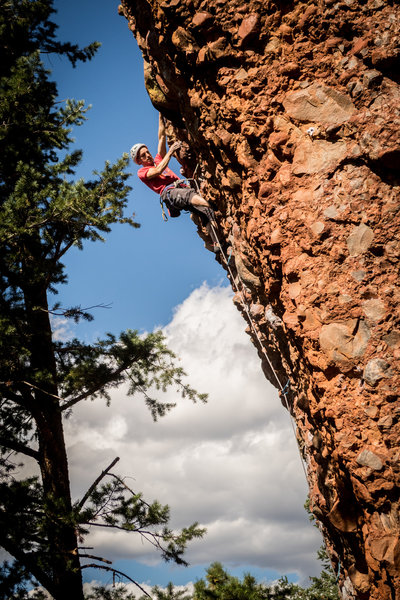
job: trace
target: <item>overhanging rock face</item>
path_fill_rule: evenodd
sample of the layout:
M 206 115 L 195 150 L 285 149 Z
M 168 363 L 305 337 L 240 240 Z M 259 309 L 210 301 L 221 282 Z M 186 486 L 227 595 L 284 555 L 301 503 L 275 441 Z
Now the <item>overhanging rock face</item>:
M 391 600 L 400 598 L 399 482 L 399 407 L 398 398 L 400 342 L 399 304 L 400 208 L 400 95 L 399 6 L 385 0 L 325 0 L 299 3 L 249 0 L 245 3 L 233 0 L 124 0 L 121 10 L 136 37 L 146 62 L 146 85 L 153 103 L 169 120 L 169 137 L 187 141 L 191 150 L 182 159 L 190 170 L 199 160 L 206 183 L 204 195 L 215 203 L 221 241 L 232 256 L 232 270 L 243 284 L 243 293 L 259 336 L 282 383 L 290 380 L 288 399 L 297 424 L 299 441 L 307 463 L 312 508 L 322 527 L 334 568 L 339 573 L 343 599 Z M 268 362 L 260 351 L 264 373 L 276 384 Z

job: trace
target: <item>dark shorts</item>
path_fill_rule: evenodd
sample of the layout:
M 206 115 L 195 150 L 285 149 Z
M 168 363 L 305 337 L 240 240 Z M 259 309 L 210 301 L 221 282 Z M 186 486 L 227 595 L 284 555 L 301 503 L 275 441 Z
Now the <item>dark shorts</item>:
M 192 206 L 190 202 L 192 196 L 196 194 L 196 191 L 191 188 L 187 187 L 177 188 L 170 188 L 163 191 L 161 195 L 161 198 L 165 203 L 168 207 L 174 208 L 178 210 L 191 210 Z
M 203 224 L 206 225 L 211 220 L 215 220 L 214 213 L 210 207 L 202 206 L 198 206 L 194 207 L 191 203 L 192 196 L 198 193 L 193 189 L 189 187 L 173 187 L 163 191 L 161 195 L 161 199 L 165 204 L 171 217 L 175 217 L 179 216 L 181 210 L 186 210 L 199 216 Z

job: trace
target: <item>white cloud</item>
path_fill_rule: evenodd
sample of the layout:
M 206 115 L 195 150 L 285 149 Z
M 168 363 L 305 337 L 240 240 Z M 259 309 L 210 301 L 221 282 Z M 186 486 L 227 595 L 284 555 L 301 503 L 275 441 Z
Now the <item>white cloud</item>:
M 226 565 L 253 565 L 285 573 L 298 572 L 301 577 L 318 573 L 316 550 L 321 542 L 319 534 L 309 523 L 303 505 L 308 492 L 288 413 L 282 406 L 276 392 L 263 376 L 257 353 L 244 331 L 245 324 L 232 302 L 228 288 L 209 288 L 205 285 L 197 289 L 177 308 L 172 321 L 164 330 L 169 345 L 178 355 L 193 387 L 209 394 L 209 403 L 193 405 L 189 400 L 177 400 L 175 390 L 168 391 L 164 400 L 178 402 L 177 408 L 157 423 L 153 423 L 141 397 L 127 397 L 122 389 L 115 391 L 110 409 L 101 401 L 83 403 L 76 407 L 66 426 L 73 486 L 75 494 L 82 494 L 101 471 L 118 455 L 121 459 L 115 471 L 131 477 L 130 484 L 135 490 L 141 490 L 148 500 L 157 499 L 170 505 L 173 526 L 182 527 L 196 520 L 208 528 L 206 538 L 193 542 L 186 556 L 192 565 L 208 563 L 217 560 Z M 133 534 L 115 533 L 96 529 L 90 540 L 98 553 L 116 558 L 132 558 L 150 564 L 158 559 Z
M 65 317 L 50 315 L 50 318 L 54 341 L 67 341 L 73 337 L 73 325 L 70 320 Z

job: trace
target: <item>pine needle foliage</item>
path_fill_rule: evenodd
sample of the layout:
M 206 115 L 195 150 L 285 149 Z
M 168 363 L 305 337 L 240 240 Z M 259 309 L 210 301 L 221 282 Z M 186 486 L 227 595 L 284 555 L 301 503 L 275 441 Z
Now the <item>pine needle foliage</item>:
M 274 583 L 270 584 L 257 582 L 251 574 L 245 574 L 242 580 L 229 574 L 219 562 L 212 563 L 207 571 L 205 579 L 195 582 L 193 600 L 340 600 L 336 580 L 332 571 L 326 562 L 323 553 L 319 552 L 318 557 L 323 561 L 324 569 L 319 577 L 312 577 L 310 586 L 306 588 L 291 582 L 284 576 Z
M 0 544 L 13 559 L 4 563 L 0 577 L 0 596 L 6 598 L 26 598 L 26 582 L 38 583 L 57 600 L 83 600 L 82 569 L 89 565 L 115 572 L 106 559 L 90 555 L 81 547 L 90 528 L 108 527 L 137 533 L 159 550 L 164 559 L 184 564 L 183 554 L 187 543 L 205 532 L 196 524 L 175 533 L 169 526 L 169 509 L 156 501 L 149 504 L 126 484 L 124 478 L 110 471 L 116 461 L 101 473 L 94 483 L 88 481 L 88 492 L 74 504 L 71 499 L 68 465 L 62 422 L 78 402 L 103 398 L 110 404 L 112 390 L 125 383 L 129 395 L 141 394 L 155 420 L 168 412 L 175 404 L 160 402 L 155 395 L 173 385 L 181 395 L 194 401 L 206 399 L 184 382 L 184 374 L 159 332 L 144 336 L 128 329 L 118 337 L 110 334 L 91 344 L 75 339 L 65 342 L 54 340 L 50 316 L 58 315 L 78 321 L 93 316 L 78 305 L 62 309 L 59 303 L 49 306 L 49 293 L 68 280 L 62 259 L 72 247 L 83 249 L 84 243 L 103 241 L 113 226 L 125 224 L 137 229 L 135 217 L 125 215 L 129 191 L 126 154 L 113 164 L 108 162 L 87 181 L 74 176 L 83 154 L 80 150 L 69 151 L 72 129 L 83 124 L 88 110 L 83 101 L 57 101 L 57 88 L 43 62 L 44 55 L 51 54 L 67 58 L 73 66 L 94 56 L 100 44 L 96 42 L 84 48 L 57 40 L 51 0 L 2 0 L 0 15 L 0 260 L 0 495 Z M 21 467 L 36 464 L 35 477 L 22 478 Z

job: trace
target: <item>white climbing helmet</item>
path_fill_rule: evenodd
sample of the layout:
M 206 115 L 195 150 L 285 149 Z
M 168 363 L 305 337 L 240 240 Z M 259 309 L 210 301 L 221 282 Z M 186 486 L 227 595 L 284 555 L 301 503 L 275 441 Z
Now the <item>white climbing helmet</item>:
M 139 150 L 143 147 L 147 147 L 146 144 L 145 144 L 140 143 L 136 144 L 131 148 L 130 153 L 133 161 L 137 164 L 139 164 L 137 160 L 137 156 L 139 152 Z

